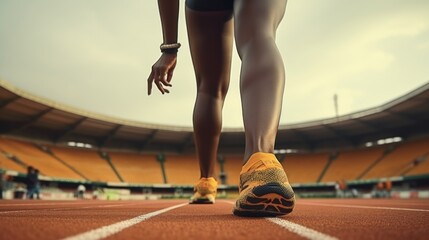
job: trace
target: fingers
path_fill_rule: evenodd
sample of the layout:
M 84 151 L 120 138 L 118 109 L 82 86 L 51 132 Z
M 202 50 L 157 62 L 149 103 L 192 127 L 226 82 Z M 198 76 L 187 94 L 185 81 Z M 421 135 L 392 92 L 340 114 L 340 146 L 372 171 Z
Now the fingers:
M 153 71 L 152 71 L 149 76 L 148 81 L 147 79 L 148 83 L 148 95 L 151 95 L 152 88 L 153 78 L 154 76 Z
M 160 77 L 159 80 L 163 85 L 170 87 L 172 86 L 167 79 L 167 78 L 169 74 L 170 73 L 163 73 L 158 76 Z
M 159 80 L 155 80 L 155 83 L 159 91 L 163 94 L 165 94 L 166 90 L 162 85 L 162 84 Z
M 152 93 L 153 84 L 155 84 L 159 91 L 163 94 L 171 92 L 166 87 L 172 87 L 171 81 L 172 77 L 176 64 L 176 60 L 177 56 L 169 54 L 162 54 L 156 63 L 152 66 L 152 70 L 149 76 L 148 81 L 148 96 Z
M 166 80 L 168 84 L 169 83 L 171 87 L 172 85 L 170 83 L 172 79 L 173 73 L 173 71 L 168 71 Z
M 167 83 L 165 79 L 166 73 L 161 72 L 157 74 L 157 78 L 155 79 L 155 83 L 157 87 L 162 94 L 169 93 L 169 90 L 164 87 L 171 86 L 171 84 Z
M 151 95 L 152 89 L 152 85 L 154 82 L 159 91 L 163 94 L 171 92 L 165 87 L 171 87 L 172 85 L 170 82 L 172 77 L 172 73 L 171 69 L 168 73 L 163 73 L 159 71 L 152 70 L 152 71 L 148 79 L 148 95 Z

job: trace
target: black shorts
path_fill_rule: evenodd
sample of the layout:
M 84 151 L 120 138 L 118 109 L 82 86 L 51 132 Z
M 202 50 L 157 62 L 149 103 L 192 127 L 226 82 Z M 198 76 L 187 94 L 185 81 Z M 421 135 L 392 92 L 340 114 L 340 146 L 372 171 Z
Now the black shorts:
M 197 11 L 219 11 L 232 10 L 234 1 L 232 0 L 186 0 L 186 6 L 191 9 Z

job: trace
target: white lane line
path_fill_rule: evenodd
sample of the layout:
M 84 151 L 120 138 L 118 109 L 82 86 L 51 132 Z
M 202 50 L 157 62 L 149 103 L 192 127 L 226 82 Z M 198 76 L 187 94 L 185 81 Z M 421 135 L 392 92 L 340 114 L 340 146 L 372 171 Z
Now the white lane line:
M 281 218 L 265 218 L 265 219 L 282 227 L 304 238 L 312 240 L 337 240 L 337 238 L 333 237 L 317 231 L 301 225 L 291 222 Z M 235 202 L 227 201 L 222 201 L 231 204 L 235 205 Z
M 58 205 L 77 205 L 88 204 L 88 202 L 56 202 L 54 203 L 28 203 L 8 204 L 0 204 L 0 207 L 7 206 L 5 207 L 12 206 L 41 206 Z
M 427 209 L 423 209 L 403 208 L 388 207 L 368 206 L 353 205 L 337 204 L 332 204 L 316 203 L 300 202 L 299 205 L 306 205 L 321 206 L 334 207 L 353 208 L 369 209 L 388 210 L 408 211 L 421 212 L 429 212 L 429 210 Z
M 281 218 L 267 218 L 265 219 L 276 224 L 298 235 L 307 239 L 314 240 L 337 240 L 337 238 L 330 236 L 312 229 L 303 226 L 286 220 Z
M 43 209 L 41 210 L 58 211 L 74 210 L 85 209 L 89 209 L 104 208 L 108 208 L 122 206 L 127 206 L 140 205 L 143 203 L 138 203 L 130 204 L 132 203 L 127 203 L 125 204 L 120 204 L 106 205 L 102 205 L 96 206 L 94 205 L 81 207 L 65 208 L 61 208 L 47 209 Z
M 0 214 L 19 213 L 35 212 L 48 211 L 62 211 L 73 210 L 86 209 L 105 208 L 115 207 L 122 206 L 130 206 L 142 204 L 143 203 L 131 203 L 133 204 L 127 203 L 129 204 L 123 204 L 103 205 L 98 205 L 100 206 L 95 205 L 80 207 L 81 206 L 76 207 L 58 208 L 53 208 L 33 209 L 16 210 L 6 211 L 0 211 Z
M 129 206 L 138 205 L 145 204 L 140 202 L 138 203 L 128 203 L 122 204 L 106 205 L 95 206 L 91 206 L 81 207 L 86 209 L 97 208 L 107 208 L 111 207 L 124 206 Z
M 64 240 L 96 240 L 105 238 L 117 233 L 136 224 L 137 224 L 150 218 L 161 214 L 169 211 L 183 206 L 188 205 L 188 203 L 179 204 L 153 212 L 138 216 L 134 218 L 115 223 L 107 226 L 105 226 L 92 230 L 73 236 L 62 239 Z
M 15 213 L 22 213 L 26 212 L 24 213 L 36 211 L 38 210 L 30 209 L 28 210 L 20 210 L 6 211 L 0 212 L 0 214 L 4 214 Z

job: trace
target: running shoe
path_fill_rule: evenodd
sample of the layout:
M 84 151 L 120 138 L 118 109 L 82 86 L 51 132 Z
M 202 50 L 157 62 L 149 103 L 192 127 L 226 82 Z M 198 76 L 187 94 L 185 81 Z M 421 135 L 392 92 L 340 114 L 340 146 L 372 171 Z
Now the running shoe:
M 233 214 L 238 216 L 259 217 L 273 217 L 290 213 L 294 207 L 295 198 L 293 190 L 289 183 L 285 172 L 282 166 L 277 159 L 274 154 L 258 152 L 252 155 L 246 164 L 242 168 L 240 175 L 240 193 L 233 210 Z
M 191 198 L 189 203 L 192 204 L 211 204 L 215 203 L 215 199 L 217 191 L 217 184 L 216 180 L 212 177 L 208 178 L 201 178 L 196 184 L 194 188 L 194 194 Z

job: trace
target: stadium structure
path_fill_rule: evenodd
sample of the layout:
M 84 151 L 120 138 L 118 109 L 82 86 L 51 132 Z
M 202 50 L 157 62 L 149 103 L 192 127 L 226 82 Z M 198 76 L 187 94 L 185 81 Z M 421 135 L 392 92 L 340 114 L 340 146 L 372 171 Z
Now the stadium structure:
M 4 80 L 0 80 L 0 165 L 5 198 L 21 198 L 25 189 L 27 167 L 32 166 L 40 170 L 42 199 L 67 199 L 72 197 L 78 185 L 83 184 L 87 190 L 86 197 L 91 198 L 93 194 L 99 198 L 122 199 L 188 197 L 192 192 L 193 184 L 199 177 L 198 161 L 196 157 L 192 128 L 149 124 L 110 117 L 78 109 L 36 96 L 15 87 Z M 295 124 L 280 125 L 278 133 L 275 152 L 282 163 L 297 194 L 301 197 L 381 197 L 380 191 L 391 191 L 390 196 L 404 198 L 429 198 L 429 82 L 415 90 L 382 105 L 361 111 L 337 117 Z M 222 132 L 216 169 L 222 197 L 228 197 L 237 193 L 244 146 L 244 131 L 240 128 L 225 128 Z M 392 187 L 384 190 L 379 185 L 384 182 L 390 182 Z

